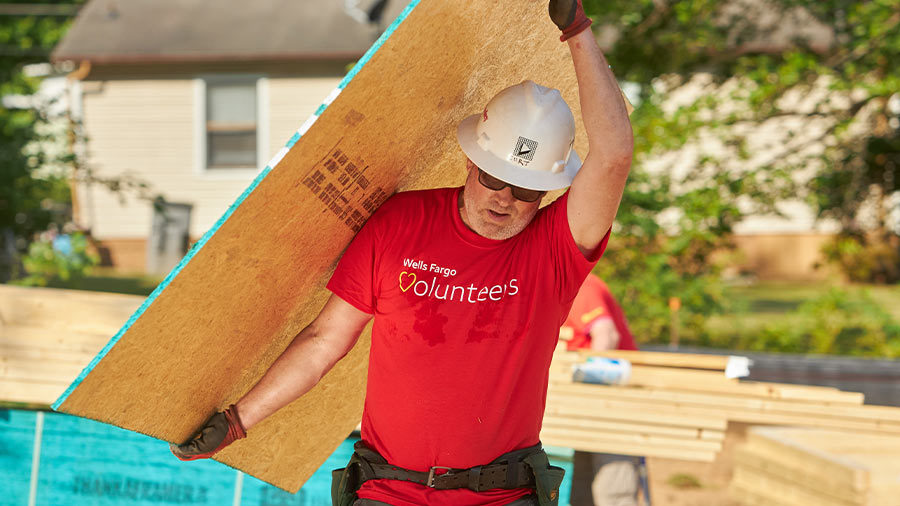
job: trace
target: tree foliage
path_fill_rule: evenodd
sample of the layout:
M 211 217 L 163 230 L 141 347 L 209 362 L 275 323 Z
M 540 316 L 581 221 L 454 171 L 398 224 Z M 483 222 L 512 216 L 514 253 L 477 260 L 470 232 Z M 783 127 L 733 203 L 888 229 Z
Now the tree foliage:
M 35 172 L 47 162 L 47 155 L 40 150 L 27 150 L 43 139 L 40 126 L 47 119 L 42 110 L 9 108 L 2 106 L 0 110 L 0 260 L 11 250 L 23 252 L 34 234 L 46 229 L 52 222 L 60 220 L 60 205 L 70 201 L 66 180 L 62 176 L 49 174 L 38 177 Z M 0 96 L 29 95 L 37 91 L 39 79 L 27 76 L 22 70 L 26 65 L 47 62 L 52 48 L 61 38 L 69 24 L 68 17 L 46 16 L 22 16 L 0 15 Z M 25 4 L 79 4 L 81 0 L 43 0 L 16 3 Z M 9 276 L 10 265 L 0 265 L 0 281 Z
M 632 117 L 636 146 L 633 173 L 621 205 L 608 263 L 599 268 L 623 303 L 635 328 L 645 340 L 663 339 L 669 324 L 667 298 L 675 296 L 684 299 L 683 325 L 701 333 L 703 316 L 726 305 L 720 280 L 733 227 L 750 213 L 780 213 L 778 202 L 791 199 L 807 201 L 818 217 L 834 219 L 868 251 L 872 241 L 890 245 L 879 259 L 863 262 L 866 266 L 898 263 L 895 221 L 900 145 L 900 95 L 900 0 L 851 1 L 847 0 L 584 0 L 584 4 L 619 81 L 639 84 L 637 107 Z M 668 170 L 677 158 L 673 153 L 691 153 L 686 170 Z M 773 140 L 760 137 L 761 126 L 779 132 Z
M 30 244 L 28 254 L 24 257 L 23 262 L 27 276 L 14 281 L 14 283 L 29 286 L 47 286 L 51 281 L 56 280 L 67 282 L 72 286 L 77 286 L 79 281 L 85 276 L 90 268 L 99 262 L 99 257 L 91 248 L 87 237 L 81 232 L 60 235 L 49 233 Z

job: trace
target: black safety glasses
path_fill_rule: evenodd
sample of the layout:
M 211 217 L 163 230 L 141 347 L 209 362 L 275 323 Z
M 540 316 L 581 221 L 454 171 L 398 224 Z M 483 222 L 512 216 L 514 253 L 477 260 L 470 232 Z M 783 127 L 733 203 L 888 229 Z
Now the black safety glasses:
M 518 200 L 526 202 L 535 202 L 545 195 L 546 191 L 528 189 L 516 186 L 505 182 L 492 176 L 479 168 L 478 180 L 480 184 L 489 189 L 495 191 L 499 191 L 508 186 L 511 190 L 512 196 Z

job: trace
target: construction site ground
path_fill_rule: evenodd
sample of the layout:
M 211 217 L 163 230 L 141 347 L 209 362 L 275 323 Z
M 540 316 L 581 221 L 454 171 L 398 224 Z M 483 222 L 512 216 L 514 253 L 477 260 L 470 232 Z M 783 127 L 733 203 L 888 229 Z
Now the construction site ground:
M 740 506 L 739 502 L 729 497 L 728 488 L 732 473 L 734 448 L 745 440 L 748 424 L 729 423 L 723 447 L 714 461 L 710 463 L 660 458 L 647 458 L 650 482 L 652 506 Z

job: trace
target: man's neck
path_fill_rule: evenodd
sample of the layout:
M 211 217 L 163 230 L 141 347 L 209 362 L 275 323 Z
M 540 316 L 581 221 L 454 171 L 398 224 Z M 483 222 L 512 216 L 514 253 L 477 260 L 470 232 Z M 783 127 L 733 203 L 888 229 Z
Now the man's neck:
M 469 222 L 466 210 L 464 198 L 464 193 L 465 187 L 462 187 L 458 193 L 457 202 L 457 206 L 459 215 L 462 221 L 466 226 L 470 230 L 477 233 L 472 227 Z

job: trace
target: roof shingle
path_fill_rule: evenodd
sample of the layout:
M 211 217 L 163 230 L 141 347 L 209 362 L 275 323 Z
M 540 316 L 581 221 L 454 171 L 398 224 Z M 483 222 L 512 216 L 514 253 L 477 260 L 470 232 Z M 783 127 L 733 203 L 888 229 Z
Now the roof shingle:
M 343 0 L 91 0 L 82 9 L 70 30 L 52 54 L 53 61 L 74 60 L 88 60 L 95 63 L 131 63 L 138 62 L 285 59 L 291 60 L 359 57 L 374 42 L 380 32 L 377 26 L 358 22 L 345 12 Z

